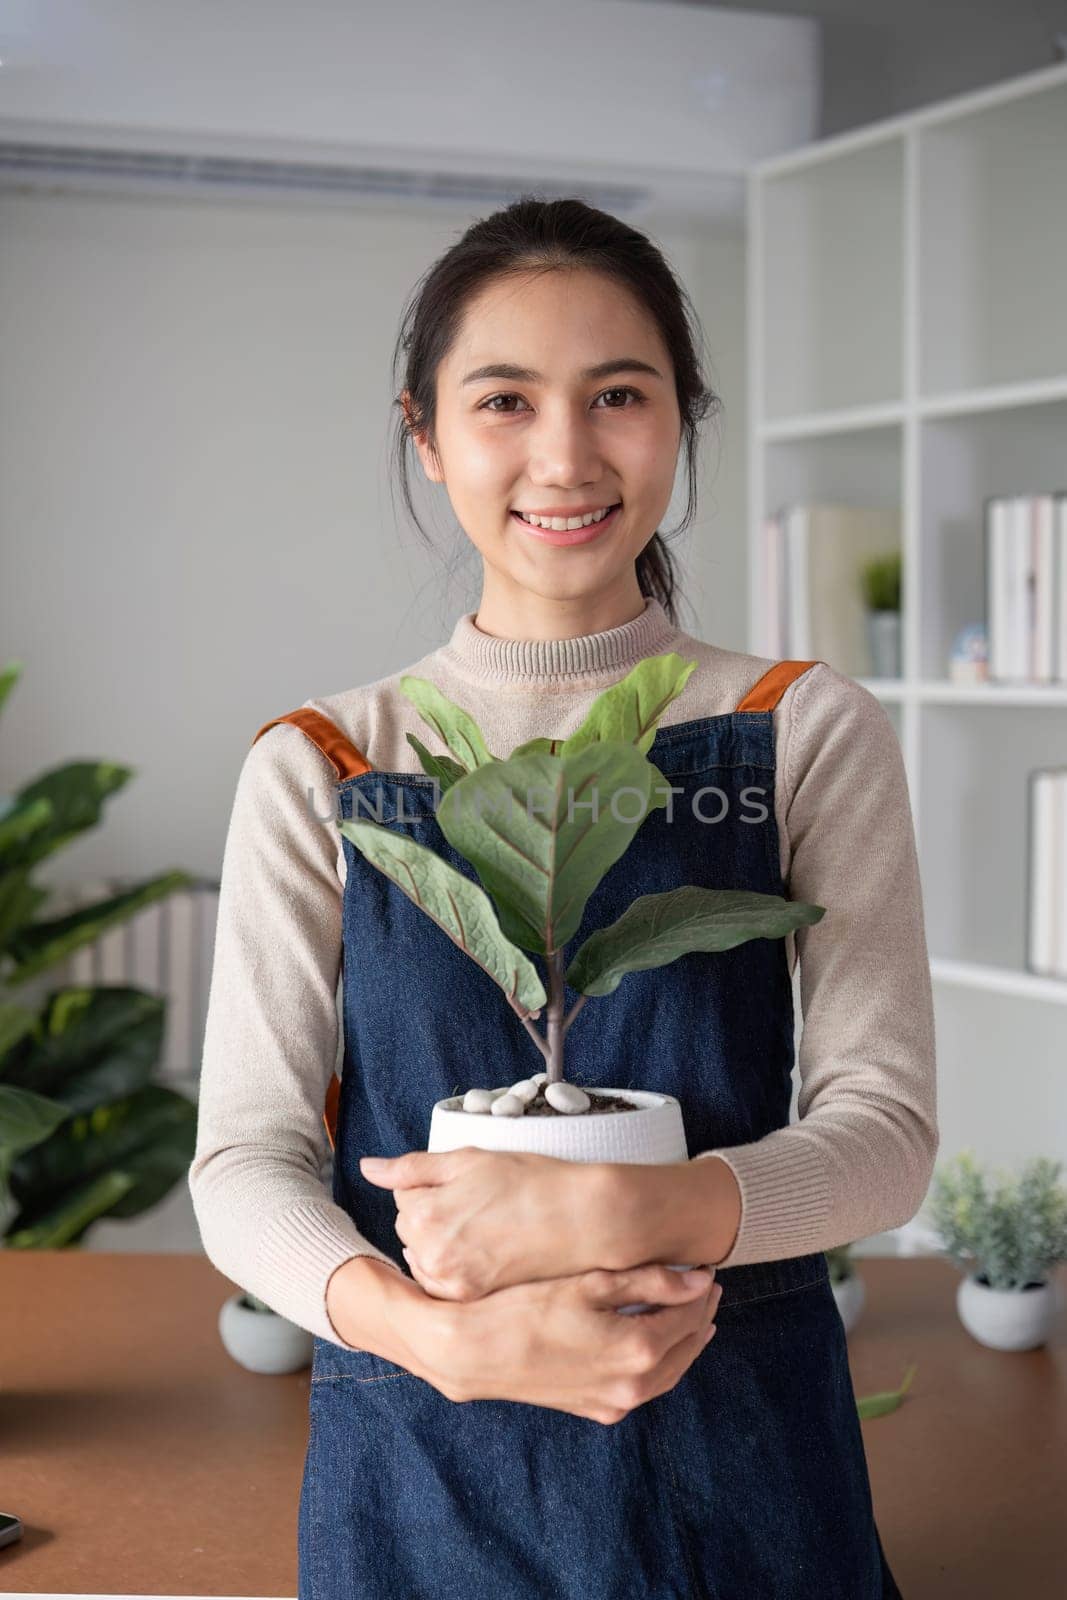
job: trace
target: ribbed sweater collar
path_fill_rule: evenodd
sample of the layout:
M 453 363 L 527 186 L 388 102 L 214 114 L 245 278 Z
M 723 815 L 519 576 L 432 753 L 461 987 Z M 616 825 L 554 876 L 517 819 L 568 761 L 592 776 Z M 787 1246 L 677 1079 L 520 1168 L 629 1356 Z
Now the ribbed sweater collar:
M 447 644 L 441 647 L 441 653 L 451 667 L 480 682 L 538 685 L 615 670 L 621 676 L 642 659 L 669 651 L 681 635 L 658 599 L 646 596 L 644 612 L 625 623 L 603 631 L 558 639 L 539 640 L 517 639 L 488 634 L 475 626 L 475 611 L 461 615 Z

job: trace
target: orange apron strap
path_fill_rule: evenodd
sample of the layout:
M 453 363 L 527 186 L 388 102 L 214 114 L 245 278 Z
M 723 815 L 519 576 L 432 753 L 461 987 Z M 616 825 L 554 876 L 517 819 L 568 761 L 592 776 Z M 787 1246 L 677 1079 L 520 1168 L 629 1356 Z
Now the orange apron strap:
M 821 663 L 816 660 L 781 660 L 770 668 L 745 695 L 736 707 L 736 711 L 761 711 L 774 709 L 787 688 L 800 676 L 813 666 Z
M 253 740 L 253 744 L 270 728 L 282 722 L 292 723 L 307 735 L 332 764 L 339 781 L 372 769 L 371 764 L 357 747 L 324 715 L 309 707 L 303 707 L 268 722 L 259 729 Z M 323 1119 L 331 1151 L 335 1150 L 336 1132 L 340 1093 L 340 1080 L 335 1071 L 331 1076 L 326 1095 Z
M 331 1076 L 330 1084 L 327 1090 L 323 1118 L 331 1151 L 335 1151 L 337 1121 L 340 1095 L 340 1079 L 335 1071 Z
M 304 732 L 331 763 L 340 781 L 370 770 L 371 765 L 364 755 L 330 719 L 312 708 L 304 707 L 267 722 L 256 733 L 253 744 L 269 729 L 281 722 L 290 722 Z

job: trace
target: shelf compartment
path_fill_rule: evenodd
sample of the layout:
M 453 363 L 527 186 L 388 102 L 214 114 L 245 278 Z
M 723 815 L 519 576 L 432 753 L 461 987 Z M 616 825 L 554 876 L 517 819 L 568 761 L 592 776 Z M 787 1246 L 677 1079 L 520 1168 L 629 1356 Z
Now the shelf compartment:
M 918 128 L 920 262 L 919 267 L 919 389 L 925 396 L 1054 377 L 1067 373 L 1067 320 L 1063 315 L 1063 266 L 1067 248 L 1067 83 L 1058 84 Z
M 986 621 L 984 501 L 991 495 L 1033 494 L 1067 488 L 1067 398 L 1031 404 L 922 421 L 920 428 L 922 549 L 920 647 L 922 676 L 932 680 L 946 678 L 953 635 L 968 621 Z
M 936 985 L 935 990 L 938 1124 L 951 1149 L 973 1148 L 981 1161 L 1009 1169 L 1039 1153 L 1062 1159 L 1067 1147 L 1067 1097 L 1064 1093 L 1064 1070 L 1067 1063 L 1067 1010 L 1058 1005 L 1039 1005 L 1026 998 L 1013 999 L 1000 990 Z
M 768 243 L 762 251 L 763 381 L 766 420 L 900 401 L 902 393 L 904 139 L 898 134 L 830 160 L 762 181 L 760 233 Z
M 1034 768 L 1067 765 L 1067 717 L 1048 717 L 1041 707 L 929 704 L 923 707 L 920 752 L 920 862 L 924 893 L 928 948 L 944 961 L 939 973 L 963 981 L 969 966 L 1028 976 L 1027 945 L 1029 806 L 1028 772 Z M 1048 978 L 1033 993 L 1050 994 Z M 1008 992 L 1003 979 L 997 992 Z

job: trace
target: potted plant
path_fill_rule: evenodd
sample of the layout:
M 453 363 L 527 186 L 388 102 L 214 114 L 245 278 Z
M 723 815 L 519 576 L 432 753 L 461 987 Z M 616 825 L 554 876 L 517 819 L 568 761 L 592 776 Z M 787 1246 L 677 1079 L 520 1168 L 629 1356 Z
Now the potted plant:
M 957 1290 L 957 1309 L 962 1324 L 975 1339 L 991 1348 L 1010 1351 L 1028 1350 L 1046 1343 L 1062 1290 L 1051 1278 L 1054 1267 L 1067 1259 L 1067 1189 L 1056 1182 L 1062 1164 L 1041 1156 L 1031 1159 L 1017 1176 L 1001 1173 L 992 1193 L 972 1151 L 967 1149 L 935 1172 L 927 1211 L 945 1250 L 967 1271 Z
M 277 1313 L 263 1301 L 249 1291 L 232 1294 L 221 1306 L 218 1323 L 221 1340 L 230 1356 L 249 1371 L 277 1375 L 299 1370 L 310 1365 L 313 1353 L 313 1335 Z
M 0 1021 L 0 1249 L 77 1247 L 94 1221 L 103 1217 L 132 1217 L 157 1205 L 185 1175 L 195 1147 L 196 1103 L 152 1079 L 162 1045 L 166 1003 L 160 996 L 126 985 L 65 985 L 28 1001 L 27 996 L 47 972 L 149 904 L 194 881 L 177 869 L 137 883 L 110 897 L 57 917 L 39 915 L 53 892 L 31 880 L 36 867 L 99 822 L 104 803 L 131 778 L 131 769 L 106 760 L 64 762 L 0 800 Z M 19 677 L 21 662 L 0 671 L 0 709 Z
M 856 1269 L 850 1253 L 850 1245 L 846 1243 L 825 1252 L 827 1260 L 831 1287 L 846 1333 L 850 1332 L 855 1325 L 863 1309 L 866 1298 L 864 1281 Z
M 876 677 L 897 678 L 901 672 L 900 623 L 902 560 L 900 552 L 896 551 L 870 561 L 861 568 L 861 582 L 866 610 L 866 628 L 872 666 L 872 675 Z
M 473 868 L 484 888 L 412 838 L 372 821 L 343 821 L 340 832 L 496 981 L 544 1060 L 544 1070 L 513 1084 L 471 1088 L 433 1105 L 427 1149 L 432 1153 L 466 1146 L 528 1152 L 576 1161 L 680 1162 L 689 1159 L 679 1101 L 669 1095 L 607 1087 L 587 1091 L 564 1080 L 565 1038 L 574 1018 L 587 1001 L 609 997 L 628 972 L 666 965 L 689 951 L 722 951 L 757 937 L 776 938 L 821 918 L 825 908 L 745 890 L 712 890 L 690 885 L 638 897 L 612 925 L 592 931 L 564 970 L 563 949 L 579 930 L 588 899 L 611 866 L 624 854 L 645 816 L 666 802 L 667 781 L 646 755 L 662 712 L 682 690 L 696 664 L 669 653 L 647 658 L 594 700 L 581 726 L 566 739 L 534 738 L 501 760 L 490 753 L 473 718 L 424 679 L 405 674 L 399 686 L 451 753 L 434 755 L 412 734 L 408 741 L 441 791 L 435 817 L 445 839 Z M 565 1016 L 565 985 L 580 996 Z M 546 1012 L 544 1033 L 533 1025 Z M 542 961 L 547 985 L 531 957 Z M 615 802 L 625 792 L 621 814 Z

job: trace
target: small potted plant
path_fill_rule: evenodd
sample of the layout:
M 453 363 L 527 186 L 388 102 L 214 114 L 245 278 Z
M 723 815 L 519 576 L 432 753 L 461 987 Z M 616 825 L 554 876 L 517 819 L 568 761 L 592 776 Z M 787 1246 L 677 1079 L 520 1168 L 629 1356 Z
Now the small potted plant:
M 473 868 L 484 888 L 410 836 L 370 821 L 343 821 L 340 832 L 496 981 L 543 1059 L 545 1069 L 514 1084 L 473 1087 L 433 1105 L 427 1149 L 432 1153 L 470 1146 L 582 1161 L 670 1163 L 689 1159 L 680 1105 L 671 1095 L 607 1087 L 587 1090 L 564 1080 L 565 1037 L 575 1017 L 587 1001 L 608 998 L 628 972 L 666 965 L 689 951 L 722 951 L 757 937 L 776 938 L 822 917 L 824 908 L 763 893 L 684 886 L 638 897 L 612 925 L 592 931 L 564 969 L 563 948 L 578 933 L 589 897 L 653 809 L 666 805 L 667 783 L 647 754 L 663 711 L 684 687 L 696 664 L 671 653 L 647 658 L 595 700 L 581 726 L 566 739 L 535 738 L 501 760 L 490 753 L 474 720 L 426 680 L 405 674 L 399 685 L 451 754 L 434 755 L 412 734 L 408 741 L 442 792 L 434 814 L 444 838 Z M 568 984 L 579 996 L 565 1016 L 565 989 Z M 531 955 L 544 963 L 546 985 Z M 533 1025 L 546 1011 L 544 1033 Z
M 850 1253 L 850 1245 L 846 1243 L 825 1252 L 828 1265 L 831 1287 L 846 1333 L 850 1332 L 855 1325 L 863 1309 L 866 1298 L 864 1281 L 856 1269 Z
M 861 581 L 865 606 L 866 627 L 873 677 L 898 678 L 901 672 L 900 619 L 902 568 L 901 553 L 896 551 L 866 563 L 861 570 Z
M 981 1343 L 997 1350 L 1016 1351 L 1033 1349 L 1046 1343 L 1062 1292 L 1052 1278 L 1053 1268 L 1067 1259 L 1067 1189 L 1056 1182 L 1062 1164 L 1041 1156 L 1031 1159 L 1017 1176 L 1001 1173 L 991 1193 L 973 1152 L 967 1149 L 935 1172 L 927 1211 L 945 1250 L 967 1272 L 957 1288 L 957 1312 L 966 1330 Z
M 220 1309 L 218 1325 L 222 1343 L 233 1359 L 250 1371 L 267 1374 L 283 1374 L 303 1369 L 311 1363 L 313 1352 L 313 1335 L 277 1313 L 263 1301 L 249 1292 L 239 1292 L 229 1296 Z

